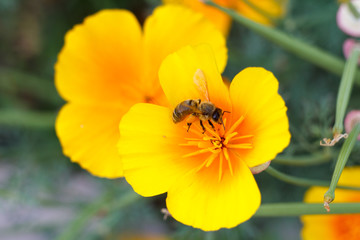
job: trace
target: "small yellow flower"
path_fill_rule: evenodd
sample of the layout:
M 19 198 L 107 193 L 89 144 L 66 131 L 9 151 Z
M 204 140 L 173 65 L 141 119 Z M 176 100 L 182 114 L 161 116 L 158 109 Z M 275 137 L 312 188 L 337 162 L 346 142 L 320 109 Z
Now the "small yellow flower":
M 236 75 L 228 88 L 223 81 L 210 46 L 200 45 L 196 47 L 188 46 L 167 57 L 163 62 L 159 71 L 159 80 L 171 107 L 167 107 L 144 103 L 134 105 L 120 122 L 120 133 L 119 150 L 123 164 L 125 177 L 137 193 L 144 196 L 153 196 L 167 192 L 167 207 L 171 215 L 177 220 L 185 224 L 208 231 L 233 227 L 249 219 L 256 211 L 260 204 L 261 198 L 259 190 L 250 168 L 263 164 L 271 160 L 289 144 L 290 136 L 285 104 L 278 92 L 278 82 L 272 73 L 262 68 L 247 68 Z M 200 99 L 204 102 L 207 98 L 217 107 L 225 111 L 223 118 L 224 125 L 213 123 L 214 127 L 204 120 L 205 133 L 200 124 L 197 117 L 188 130 L 187 120 L 175 124 L 171 118 L 175 106 L 188 99 Z
M 166 106 L 167 101 L 160 86 L 157 75 L 160 64 L 166 56 L 183 46 L 190 44 L 209 43 L 214 49 L 219 68 L 223 71 L 227 58 L 227 51 L 224 37 L 213 25 L 200 14 L 180 6 L 163 6 L 157 8 L 151 16 L 146 19 L 143 30 L 133 14 L 126 10 L 104 10 L 86 18 L 84 22 L 76 26 L 66 34 L 64 46 L 59 55 L 55 68 L 55 81 L 56 87 L 60 94 L 68 103 L 61 109 L 56 122 L 56 130 L 65 154 L 93 174 L 98 176 L 111 178 L 123 176 L 122 164 L 118 155 L 116 145 L 119 137 L 118 126 L 120 120 L 124 114 L 133 104 L 141 102 L 150 102 Z
M 342 239 L 351 240 L 356 240 L 360 239 L 360 214 L 343 214 L 341 215 L 308 215 L 300 217 L 304 226 L 302 232 L 302 238 L 305 240 L 319 240 L 317 239 L 336 240 Z M 349 167 L 344 169 L 338 184 L 356 187 L 360 187 L 360 167 Z M 335 201 L 340 203 L 343 202 L 360 202 L 360 192 L 356 191 L 340 189 L 336 189 L 335 194 Z M 312 187 L 306 192 L 304 201 L 310 203 L 322 202 L 324 193 L 326 192 L 327 188 L 323 187 Z
M 288 0 L 258 0 L 260 1 L 252 0 L 214 0 L 214 2 L 221 6 L 228 8 L 234 9 L 240 14 L 252 20 L 265 25 L 273 26 L 276 19 L 281 19 L 285 14 Z M 164 3 L 177 4 L 182 4 L 187 6 L 197 11 L 201 12 L 209 19 L 227 36 L 231 22 L 231 20 L 229 16 L 221 11 L 205 4 L 203 0 L 163 0 Z

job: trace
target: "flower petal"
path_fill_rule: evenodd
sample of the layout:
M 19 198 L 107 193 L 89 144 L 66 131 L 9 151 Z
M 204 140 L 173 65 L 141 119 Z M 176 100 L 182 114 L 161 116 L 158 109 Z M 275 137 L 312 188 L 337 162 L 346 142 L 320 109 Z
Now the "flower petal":
M 160 83 L 170 103 L 174 107 L 181 102 L 188 99 L 199 99 L 206 100 L 199 87 L 194 81 L 194 76 L 200 68 L 200 71 L 205 76 L 210 101 L 220 108 L 220 106 L 225 110 L 231 111 L 231 106 L 228 89 L 224 83 L 218 70 L 212 50 L 210 46 L 206 44 L 202 44 L 195 47 L 187 46 L 168 56 L 163 62 L 159 71 L 159 75 Z
M 213 25 L 213 24 L 200 14 L 192 11 L 190 9 L 176 5 L 170 5 L 172 4 L 156 8 L 156 9 L 152 15 L 146 21 L 144 27 L 144 45 L 146 68 L 143 72 L 143 84 L 146 86 L 151 86 L 159 83 L 157 82 L 158 70 L 161 63 L 167 55 L 168 55 L 187 45 L 196 45 L 202 43 L 208 43 L 213 49 L 219 71 L 222 72 L 226 66 L 227 56 L 227 50 L 224 36 Z M 148 81 L 149 76 L 153 76 L 154 81 Z
M 360 37 L 360 19 L 355 17 L 353 13 L 351 11 L 347 3 L 341 3 L 336 16 L 337 20 L 338 27 L 344 32 L 349 35 L 355 37 Z M 352 0 L 351 2 L 358 12 L 360 11 L 360 0 Z
M 97 176 L 110 178 L 123 177 L 123 172 L 122 165 L 117 150 L 117 142 L 119 137 L 118 124 L 122 116 L 128 107 L 119 108 L 99 106 L 90 106 L 71 103 L 67 103 L 61 110 L 57 118 L 55 127 L 57 135 L 60 141 L 65 155 L 70 157 L 72 161 L 80 164 L 82 168 Z
M 141 51 L 141 28 L 135 17 L 131 12 L 124 10 L 104 10 L 86 18 L 83 24 L 78 25 L 68 32 L 65 38 L 65 44 L 58 57 L 58 60 L 55 66 L 55 80 L 56 86 L 61 96 L 66 100 L 81 103 L 89 104 L 103 102 L 119 105 L 129 100 L 134 101 L 143 101 L 143 94 L 138 84 L 141 62 L 139 62 Z
M 344 41 L 343 46 L 343 52 L 346 59 L 348 59 L 349 58 L 351 53 L 355 47 L 360 47 L 360 42 L 353 39 L 348 39 Z M 358 64 L 359 66 L 360 64 L 360 59 L 359 57 Z
M 231 20 L 229 16 L 223 12 L 213 7 L 207 5 L 202 2 L 203 1 L 197 0 L 163 0 L 164 3 L 169 4 L 182 4 L 194 10 L 195 11 L 200 12 L 216 26 L 224 35 L 228 34 L 231 22 Z M 232 5 L 231 1 L 227 0 L 214 0 L 214 2 L 224 7 L 230 8 Z
M 233 119 L 237 119 L 241 116 L 246 117 L 237 130 L 241 135 L 254 135 L 252 142 L 253 148 L 248 150 L 241 150 L 237 156 L 247 163 L 250 168 L 261 164 L 273 159 L 279 153 L 289 144 L 290 138 L 288 119 L 286 113 L 286 107 L 284 101 L 278 93 L 278 82 L 272 73 L 262 68 L 247 68 L 236 75 L 230 86 L 230 94 L 233 105 Z
M 260 1 L 251 0 L 247 1 L 236 1 L 236 8 L 239 13 L 244 16 L 256 22 L 267 25 L 274 25 L 274 20 L 283 16 L 286 10 L 287 0 L 264 0 Z
M 183 142 L 186 132 L 182 125 L 174 124 L 171 116 L 172 112 L 167 108 L 150 104 L 140 103 L 135 105 L 125 114 L 120 123 L 120 127 L 121 136 L 118 146 L 124 169 L 124 176 L 137 193 L 144 196 L 151 196 L 160 194 L 166 192 L 177 178 L 195 167 L 198 163 L 195 161 L 185 161 L 182 156 L 188 153 L 186 148 L 180 146 L 179 143 Z
M 302 232 L 303 239 L 307 240 L 310 239 L 327 239 L 331 240 L 344 239 L 357 239 L 356 230 L 352 231 L 349 229 L 353 229 L 354 223 L 358 222 L 359 217 L 355 214 L 335 215 L 309 215 L 301 216 L 301 220 L 304 225 Z M 359 176 L 360 172 L 360 166 L 355 167 L 345 167 L 339 180 L 339 184 L 349 186 L 360 187 L 360 180 Z M 358 191 L 341 189 L 335 189 L 335 202 L 360 202 L 360 194 Z M 328 189 L 324 187 L 312 187 L 305 193 L 304 202 L 311 203 L 322 203 L 324 194 Z M 352 233 L 356 233 L 353 236 Z
M 260 191 L 259 190 L 253 176 L 245 163 L 239 161 L 234 164 L 234 175 L 232 176 L 229 171 L 224 172 L 221 182 L 218 180 L 219 162 L 215 161 L 210 167 L 197 172 L 192 172 L 183 176 L 175 182 L 168 192 L 167 203 L 168 210 L 173 217 L 180 222 L 207 231 L 213 231 L 222 228 L 231 228 L 249 219 L 255 213 L 259 206 L 261 201 Z

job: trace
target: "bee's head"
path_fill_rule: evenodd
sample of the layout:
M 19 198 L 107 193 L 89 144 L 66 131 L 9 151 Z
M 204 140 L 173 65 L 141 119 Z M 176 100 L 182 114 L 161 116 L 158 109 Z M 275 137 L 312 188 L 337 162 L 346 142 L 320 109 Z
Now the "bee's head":
M 216 108 L 212 115 L 212 120 L 217 123 L 222 124 L 223 124 L 222 115 L 223 117 L 223 112 L 220 108 Z

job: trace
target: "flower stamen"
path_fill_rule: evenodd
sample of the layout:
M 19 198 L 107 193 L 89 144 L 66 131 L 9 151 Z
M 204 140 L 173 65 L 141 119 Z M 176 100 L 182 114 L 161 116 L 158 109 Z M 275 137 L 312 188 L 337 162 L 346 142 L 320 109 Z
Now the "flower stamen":
M 181 157 L 185 158 L 200 155 L 206 153 L 210 153 L 210 155 L 204 157 L 201 164 L 195 169 L 195 173 L 199 171 L 205 167 L 210 167 L 215 160 L 218 159 L 219 166 L 218 173 L 218 180 L 221 181 L 224 172 L 223 165 L 225 160 L 228 166 L 228 170 L 233 177 L 234 171 L 233 164 L 230 157 L 230 152 L 233 152 L 232 149 L 236 152 L 236 149 L 251 149 L 253 144 L 248 142 L 244 143 L 237 143 L 233 141 L 252 138 L 255 135 L 245 135 L 241 136 L 238 131 L 235 131 L 243 121 L 245 117 L 241 116 L 229 129 L 228 131 L 223 131 L 223 127 L 216 130 L 211 127 L 206 122 L 204 125 L 205 133 L 201 132 L 204 130 L 197 123 L 193 129 L 189 130 L 197 136 L 192 138 L 184 138 L 187 142 L 178 145 L 188 147 L 197 147 L 198 149 L 191 153 L 186 154 Z
M 244 136 L 239 136 L 235 138 L 230 139 L 233 141 L 234 141 L 238 140 L 243 139 L 254 137 L 254 135 L 242 135 Z
M 180 143 L 179 146 L 198 146 L 199 141 L 189 141 L 186 143 Z
M 239 144 L 227 144 L 227 147 L 230 148 L 245 149 L 252 149 L 252 144 L 250 143 L 243 143 Z
M 224 156 L 228 163 L 229 171 L 230 169 L 231 176 L 233 176 L 233 170 L 229 154 L 227 148 L 223 148 L 223 152 Z
M 186 154 L 181 157 L 185 158 L 194 156 L 209 152 L 211 152 L 211 148 L 203 148 L 205 149 L 201 149 L 197 151 L 187 154 Z
M 244 119 L 244 118 L 242 115 L 231 127 L 226 133 L 225 136 L 225 138 L 231 134 L 232 133 L 233 133 L 236 128 L 241 124 Z
M 220 150 L 217 150 L 217 152 L 212 154 L 210 157 L 205 160 L 206 164 L 205 166 L 208 167 L 212 164 L 213 161 L 217 158 L 219 153 L 220 153 Z
M 204 126 L 206 130 L 207 133 L 208 131 L 211 135 L 219 140 L 221 140 L 221 139 L 218 133 L 217 133 L 211 128 L 206 124 Z
M 218 154 L 220 155 L 219 164 L 219 176 L 218 180 L 220 183 L 222 176 L 222 172 L 223 158 L 223 154 L 222 153 Z
M 232 132 L 234 133 L 229 134 L 226 138 L 223 143 L 224 143 L 224 145 L 228 144 L 229 141 L 234 139 L 232 137 L 238 134 L 237 132 Z

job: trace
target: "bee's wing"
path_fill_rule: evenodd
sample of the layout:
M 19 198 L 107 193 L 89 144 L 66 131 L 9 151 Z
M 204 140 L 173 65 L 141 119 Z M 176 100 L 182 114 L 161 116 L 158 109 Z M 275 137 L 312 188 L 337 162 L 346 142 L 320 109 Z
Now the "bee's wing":
M 207 83 L 204 73 L 201 69 L 197 69 L 193 77 L 193 81 L 199 92 L 207 101 L 210 101 L 208 92 Z

